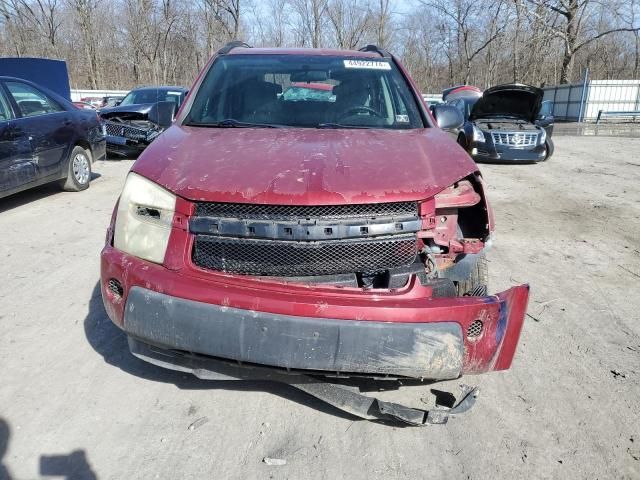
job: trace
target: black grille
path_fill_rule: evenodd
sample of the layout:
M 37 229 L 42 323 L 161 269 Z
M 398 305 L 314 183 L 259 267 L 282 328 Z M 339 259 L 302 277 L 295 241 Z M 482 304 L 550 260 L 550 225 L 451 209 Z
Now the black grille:
M 226 238 L 204 235 L 196 235 L 192 255 L 193 263 L 203 268 L 232 273 L 273 276 L 297 276 L 334 274 L 348 272 L 374 273 L 413 263 L 417 254 L 416 235 L 397 235 L 390 237 L 379 237 L 367 240 L 355 240 L 307 242 L 276 241 Z
M 105 122 L 105 126 L 107 135 L 114 136 L 120 136 L 130 138 L 143 138 L 146 134 L 146 130 L 139 128 L 123 124 L 111 122 Z
M 196 216 L 204 216 L 233 218 L 271 220 L 275 218 L 280 219 L 310 219 L 319 218 L 326 219 L 361 218 L 401 217 L 418 215 L 417 202 L 394 202 L 392 203 L 333 205 L 315 206 L 271 205 L 226 203 L 197 203 L 196 208 Z

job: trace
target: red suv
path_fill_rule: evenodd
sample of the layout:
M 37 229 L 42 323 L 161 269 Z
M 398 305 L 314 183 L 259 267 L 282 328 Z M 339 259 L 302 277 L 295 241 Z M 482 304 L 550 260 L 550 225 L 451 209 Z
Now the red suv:
M 461 114 L 451 106 L 435 106 L 432 116 L 405 69 L 396 58 L 372 46 L 359 51 L 253 48 L 232 44 L 217 53 L 202 72 L 173 124 L 146 149 L 131 169 L 114 212 L 101 257 L 102 296 L 110 319 L 128 334 L 132 353 L 156 364 L 202 375 L 194 366 L 193 359 L 323 375 L 442 380 L 511 367 L 528 300 L 528 286 L 522 285 L 488 296 L 485 251 L 491 240 L 493 220 L 482 178 L 475 163 L 445 130 L 461 126 Z M 295 86 L 297 95 L 282 94 Z

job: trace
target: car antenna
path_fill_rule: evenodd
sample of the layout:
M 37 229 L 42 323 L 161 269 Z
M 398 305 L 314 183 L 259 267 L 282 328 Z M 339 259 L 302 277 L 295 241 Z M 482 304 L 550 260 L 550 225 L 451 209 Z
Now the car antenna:
M 371 44 L 369 44 L 364 47 L 359 49 L 358 51 L 363 52 L 374 52 L 378 53 L 381 57 L 387 58 L 391 58 L 391 54 L 387 51 L 378 47 L 378 46 Z
M 224 46 L 216 52 L 220 55 L 224 55 L 228 53 L 233 49 L 237 47 L 250 48 L 252 48 L 252 46 L 242 41 L 238 41 L 237 40 L 229 42 Z

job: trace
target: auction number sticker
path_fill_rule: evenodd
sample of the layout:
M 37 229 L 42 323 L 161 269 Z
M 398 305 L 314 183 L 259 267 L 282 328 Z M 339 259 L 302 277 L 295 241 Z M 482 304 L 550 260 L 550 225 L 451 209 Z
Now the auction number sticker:
M 345 68 L 363 69 L 384 70 L 391 70 L 391 65 L 387 62 L 376 61 L 364 60 L 344 60 L 344 64 Z

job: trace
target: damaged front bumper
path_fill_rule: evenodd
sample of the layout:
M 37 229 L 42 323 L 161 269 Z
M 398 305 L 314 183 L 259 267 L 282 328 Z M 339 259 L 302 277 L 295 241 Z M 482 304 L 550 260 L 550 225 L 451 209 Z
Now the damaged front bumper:
M 143 128 L 131 125 L 124 122 L 119 122 L 104 120 L 106 135 L 107 150 L 112 153 L 127 154 L 134 152 L 140 153 L 158 136 L 162 133 L 163 129 L 159 127 L 155 127 Z
M 106 310 L 113 321 L 138 341 L 166 350 L 191 353 L 234 362 L 240 365 L 261 365 L 287 372 L 341 376 L 363 376 L 377 378 L 410 378 L 434 380 L 456 379 L 462 375 L 508 369 L 514 356 L 528 301 L 528 285 L 520 285 L 493 296 L 434 298 L 430 287 L 421 285 L 414 277 L 403 289 L 379 293 L 357 289 L 341 289 L 254 281 L 226 275 L 214 280 L 181 273 L 132 257 L 107 246 L 102 252 L 102 292 Z M 109 286 L 112 278 L 121 283 L 120 290 L 115 293 Z
M 157 348 L 129 336 L 128 340 L 131 353 L 142 360 L 161 367 L 190 373 L 203 380 L 227 381 L 232 380 L 262 380 L 273 381 L 287 384 L 356 417 L 369 420 L 399 421 L 412 426 L 423 426 L 441 424 L 446 424 L 451 417 L 465 413 L 473 407 L 479 393 L 478 388 L 462 385 L 462 391 L 452 405 L 443 406 L 437 404 L 434 408 L 426 410 L 386 401 L 360 393 L 356 387 L 327 382 L 315 376 L 287 373 L 264 367 L 251 365 L 247 366 L 195 354 Z

